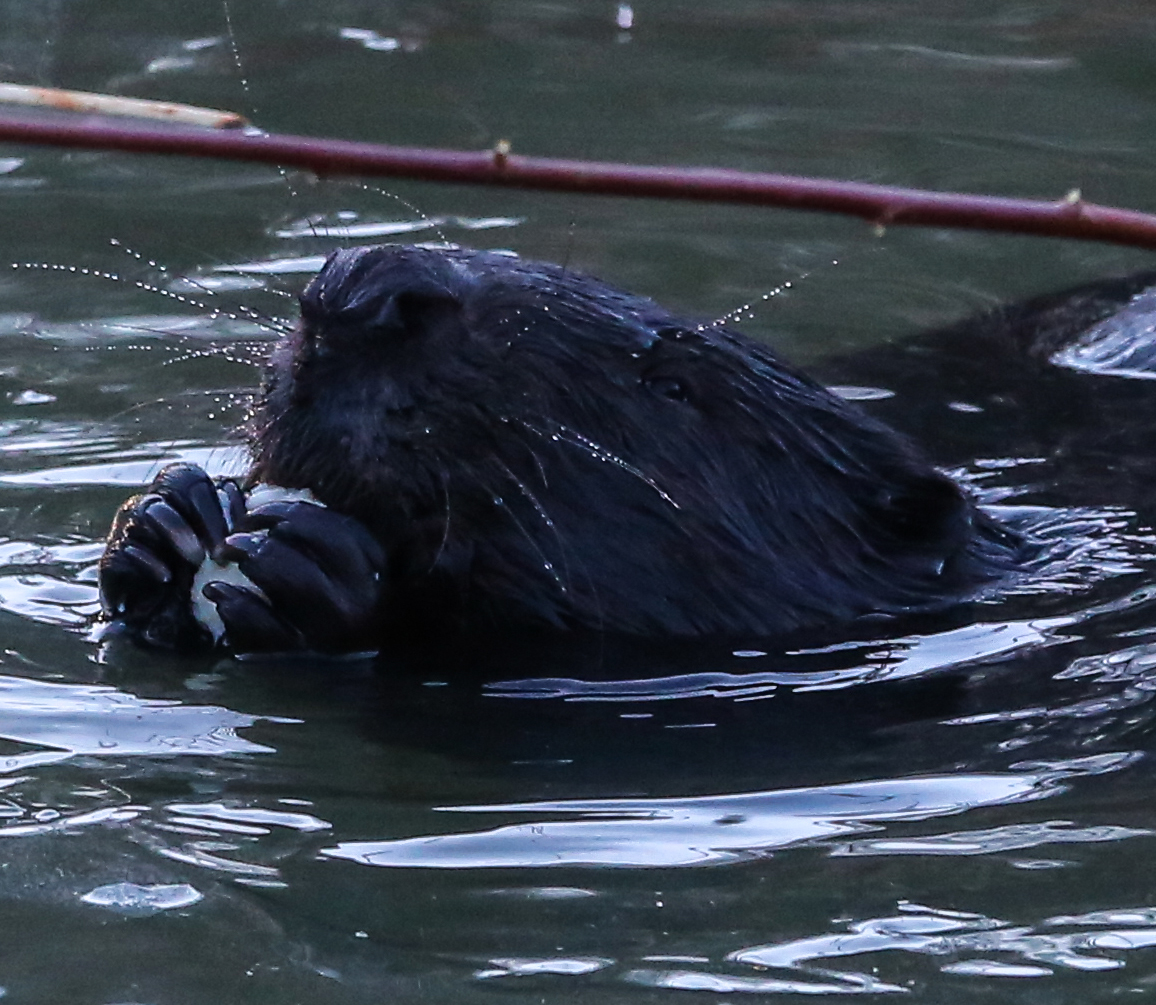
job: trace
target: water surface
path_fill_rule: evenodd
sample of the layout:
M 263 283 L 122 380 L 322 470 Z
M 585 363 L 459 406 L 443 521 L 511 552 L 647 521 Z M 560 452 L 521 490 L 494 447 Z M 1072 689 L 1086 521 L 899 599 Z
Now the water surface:
M 1007 300 L 1150 265 L 1141 252 L 986 234 L 893 230 L 880 237 L 857 221 L 784 212 L 392 183 L 367 189 L 249 166 L 7 146 L 0 153 L 4 276 L 0 286 L 0 926 L 6 935 L 0 984 L 15 1002 L 254 1002 L 695 1001 L 747 995 L 902 995 L 917 1001 L 1106 1001 L 1156 980 L 1156 814 L 1151 804 L 1156 638 L 1150 517 L 1108 477 L 1064 494 L 995 422 L 976 419 L 984 453 L 960 455 L 952 419 L 970 400 L 941 397 L 917 424 L 906 392 L 868 405 L 914 425 L 932 454 L 1068 552 L 1033 588 L 880 638 L 828 639 L 796 651 L 590 644 L 459 655 L 390 654 L 376 663 L 267 665 L 96 648 L 82 634 L 94 606 L 94 566 L 112 510 L 170 458 L 194 459 L 218 473 L 244 469 L 238 427 L 274 334 L 260 318 L 293 315 L 292 293 L 347 229 L 355 241 L 444 239 L 562 261 L 706 319 L 757 304 L 745 328 L 803 362 L 849 356 Z M 599 0 L 390 3 L 239 0 L 218 4 L 0 3 L 0 60 L 9 79 L 236 108 L 270 130 L 477 149 L 505 139 L 525 153 L 789 171 L 946 189 L 1057 198 L 1076 186 L 1092 201 L 1153 208 L 1156 18 L 1138 3 L 637 2 L 629 31 L 616 5 Z

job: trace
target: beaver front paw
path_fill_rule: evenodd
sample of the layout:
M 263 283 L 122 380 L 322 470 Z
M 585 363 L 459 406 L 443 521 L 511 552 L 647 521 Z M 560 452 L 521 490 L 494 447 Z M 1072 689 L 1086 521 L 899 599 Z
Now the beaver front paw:
M 195 618 L 190 598 L 194 578 L 209 556 L 220 557 L 224 542 L 245 509 L 241 492 L 232 481 L 214 484 L 205 471 L 196 465 L 181 463 L 168 466 L 159 473 L 145 494 L 130 498 L 118 509 L 99 568 L 100 598 L 105 617 L 120 622 L 137 641 L 162 648 L 187 649 L 211 646 L 214 641 L 212 632 Z
M 246 513 L 242 532 L 231 535 L 226 541 L 225 556 L 233 561 L 246 582 L 235 582 L 207 571 L 201 594 L 214 604 L 223 624 L 228 644 L 239 653 L 287 652 L 301 650 L 335 654 L 373 650 L 377 648 L 378 616 L 386 563 L 384 551 L 374 537 L 358 521 L 310 502 L 282 500 L 258 506 Z
M 186 650 L 223 645 L 240 654 L 302 651 L 349 653 L 375 648 L 378 611 L 386 560 L 380 544 L 356 521 L 314 503 L 287 499 L 301 494 L 260 486 L 247 500 L 234 481 L 214 481 L 197 465 L 176 464 L 163 469 L 145 494 L 130 499 L 118 510 L 100 567 L 100 592 L 104 616 L 122 625 L 137 642 L 164 648 Z

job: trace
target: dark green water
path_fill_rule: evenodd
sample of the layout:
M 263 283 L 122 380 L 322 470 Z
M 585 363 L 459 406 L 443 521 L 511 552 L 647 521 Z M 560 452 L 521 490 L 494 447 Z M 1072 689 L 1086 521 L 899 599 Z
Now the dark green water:
M 190 457 L 219 470 L 243 463 L 232 435 L 270 338 L 248 319 L 215 316 L 134 284 L 176 292 L 238 280 L 228 266 L 321 255 L 340 238 L 309 236 L 329 224 L 372 225 L 393 239 L 445 239 L 563 261 L 704 318 L 760 303 L 746 327 L 804 362 L 896 339 L 998 302 L 1152 264 L 1143 253 L 1056 241 L 929 231 L 874 233 L 856 221 L 786 212 L 395 184 L 382 193 L 253 167 L 8 146 L 0 151 L 0 262 L 18 264 L 0 277 L 0 977 L 10 1002 L 658 1002 L 858 994 L 931 1002 L 1100 1002 L 1156 988 L 1156 811 L 1151 803 L 1156 620 L 1149 597 L 1151 534 L 1104 489 L 1101 509 L 1057 512 L 1071 536 L 1087 535 L 1085 562 L 1037 596 L 995 604 L 908 638 L 811 654 L 562 650 L 453 665 L 396 656 L 373 664 L 268 666 L 99 649 L 83 638 L 103 535 L 114 508 L 167 458 Z M 1144 3 L 638 2 L 625 32 L 611 2 L 272 3 L 74 2 L 0 3 L 0 75 L 15 80 L 236 108 L 271 130 L 477 149 L 506 138 L 523 153 L 775 170 L 999 194 L 1057 197 L 1077 186 L 1089 200 L 1152 210 L 1156 200 L 1156 14 Z M 211 296 L 193 298 L 291 316 L 294 303 L 265 288 Z M 266 285 L 292 291 L 307 277 L 301 270 Z M 761 295 L 789 281 L 793 289 L 763 305 Z M 117 273 L 121 282 L 75 274 L 70 269 Z

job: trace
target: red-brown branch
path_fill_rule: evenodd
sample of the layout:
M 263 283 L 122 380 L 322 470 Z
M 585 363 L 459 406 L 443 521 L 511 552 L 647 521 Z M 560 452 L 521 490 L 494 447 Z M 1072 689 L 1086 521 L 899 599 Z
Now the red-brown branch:
M 35 116 L 0 113 L 0 140 L 51 145 L 264 162 L 309 170 L 321 176 L 363 175 L 583 193 L 752 204 L 848 214 L 881 226 L 925 225 L 1076 238 L 1156 249 L 1156 216 L 1087 203 L 1078 198 L 1052 202 L 927 191 L 888 186 L 724 169 L 648 166 L 522 156 L 502 150 L 474 152 L 417 148 L 299 136 L 155 126 L 101 116 Z

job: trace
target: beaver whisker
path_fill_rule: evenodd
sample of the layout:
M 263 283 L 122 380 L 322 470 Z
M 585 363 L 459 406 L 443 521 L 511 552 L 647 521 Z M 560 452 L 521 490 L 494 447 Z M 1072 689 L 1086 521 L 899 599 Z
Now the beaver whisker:
M 238 405 L 243 405 L 246 398 L 251 404 L 257 393 L 251 390 L 226 388 L 189 390 L 178 393 L 136 402 L 110 415 L 107 421 L 118 421 L 139 412 L 156 406 L 167 405 L 186 399 L 216 398 L 221 396 L 238 399 L 223 406 L 222 410 Z
M 277 334 L 283 335 L 292 330 L 294 322 L 288 319 L 275 317 L 242 304 L 236 308 L 245 318 Z M 117 238 L 109 238 L 109 244 L 120 249 L 131 258 L 165 276 L 172 276 L 171 270 L 163 264 L 145 256 Z M 199 291 L 204 296 L 218 296 L 218 292 L 194 276 L 182 275 L 178 280 Z M 239 320 L 235 314 L 218 308 L 209 308 L 206 304 L 189 301 L 195 305 L 210 311 L 209 321 L 221 317 L 227 317 L 233 320 Z M 273 289 L 266 286 L 263 290 L 282 297 L 288 297 L 295 300 L 295 296 L 283 290 Z M 163 291 L 175 296 L 173 290 Z M 151 291 L 151 286 L 140 287 Z
M 281 336 L 288 335 L 293 328 L 287 322 L 279 320 L 242 305 L 238 309 L 241 314 L 211 307 L 203 301 L 180 294 L 148 282 L 130 279 L 113 272 L 86 267 L 47 262 L 12 262 L 10 268 L 37 271 L 59 272 L 92 277 L 107 281 L 131 285 L 145 292 L 170 299 L 201 311 L 211 320 L 223 317 L 236 321 L 248 321 L 269 332 Z
M 498 464 L 509 478 L 517 487 L 523 496 L 528 501 L 544 524 L 550 529 L 559 546 L 559 553 L 563 561 L 565 578 L 567 582 L 571 579 L 567 551 L 562 537 L 556 524 L 533 491 L 501 460 L 497 459 Z M 545 560 L 544 564 L 564 593 L 571 592 L 558 576 L 553 564 L 545 556 L 535 543 L 534 548 Z
M 260 343 L 254 343 L 250 346 L 232 343 L 227 345 L 212 345 L 189 350 L 178 356 L 163 361 L 161 365 L 166 367 L 200 358 L 222 358 L 228 361 L 252 367 L 264 367 L 267 362 L 267 353 L 259 356 L 255 351 L 252 358 L 236 353 L 236 349 L 255 350 Z
M 236 309 L 248 319 L 279 334 L 285 334 L 292 329 L 294 323 L 288 320 L 276 318 L 242 304 Z M 165 276 L 171 276 L 171 271 L 166 265 L 144 255 L 114 236 L 108 243 L 124 252 L 127 256 Z M 217 296 L 217 292 L 194 277 L 186 275 L 179 279 L 206 296 Z M 209 308 L 206 304 L 188 301 L 196 306 L 210 311 L 209 320 L 224 316 L 237 321 L 236 315 L 215 308 Z M 132 281 L 136 285 L 151 292 L 155 289 L 148 284 Z M 121 277 L 106 274 L 101 278 L 114 278 L 125 282 Z M 283 296 L 293 296 L 285 291 L 270 290 Z M 156 290 L 182 299 L 171 290 L 166 291 Z M 269 329 L 269 325 L 277 326 Z
M 223 317 L 233 320 L 247 320 L 270 332 L 282 336 L 289 334 L 295 327 L 295 321 L 268 314 L 243 304 L 237 305 L 236 312 L 225 310 L 221 308 L 207 308 L 207 304 L 198 304 L 209 309 L 209 321 Z M 192 277 L 184 276 L 183 281 L 206 296 L 219 296 L 216 291 Z M 266 289 L 266 292 L 294 298 L 288 291 Z
M 432 218 L 415 204 L 396 193 L 381 187 L 365 182 L 347 179 L 329 178 L 325 180 L 329 186 L 351 188 L 380 198 L 392 200 L 416 216 L 428 226 L 443 245 L 452 245 L 441 226 L 442 221 Z
M 535 495 L 523 481 L 499 458 L 494 458 L 497 464 L 507 476 L 519 489 L 523 495 L 531 504 L 547 527 L 556 530 L 556 526 L 553 520 Z
M 540 560 L 541 566 L 564 594 L 569 593 L 569 589 L 560 576 L 554 564 L 535 538 L 516 515 L 510 506 L 506 505 L 502 496 L 495 493 L 491 495 L 495 506 L 503 511 Z
M 755 302 L 751 301 L 738 307 L 707 323 L 699 324 L 695 330 L 701 332 L 714 328 L 723 327 L 732 323 L 739 323 L 744 320 L 752 320 L 754 316 L 753 309 Z M 794 281 L 788 280 L 761 295 L 760 300 L 765 303 L 777 296 L 783 295 L 791 290 L 794 285 Z M 800 281 L 807 278 L 811 273 L 805 272 L 798 277 Z
M 534 463 L 544 489 L 549 489 L 549 478 L 544 464 L 538 453 L 527 442 L 526 449 Z M 509 425 L 513 420 L 508 416 L 499 416 L 499 421 L 504 425 Z M 518 420 L 519 424 L 525 424 L 522 420 Z
M 678 503 L 649 476 L 637 467 L 611 451 L 567 426 L 558 424 L 554 433 L 537 428 L 526 419 L 518 419 L 519 424 L 539 436 L 561 442 L 577 447 L 598 460 L 610 463 L 638 479 L 654 491 L 667 503 L 675 509 L 681 509 Z
M 135 261 L 165 276 L 172 276 L 171 271 L 168 266 L 151 258 L 147 258 L 141 253 L 114 236 L 108 240 L 109 245 L 118 248 Z M 217 296 L 217 292 L 203 282 L 192 276 L 184 275 L 179 277 L 179 281 L 184 282 L 208 296 Z M 266 291 L 284 297 L 295 299 L 294 295 L 282 290 L 266 288 Z M 243 276 L 251 273 L 238 272 Z M 248 309 L 242 306 L 242 310 Z M 291 325 L 291 321 L 285 323 Z
M 431 559 L 427 573 L 432 572 L 445 552 L 450 537 L 451 515 L 451 495 L 449 489 L 447 470 L 443 467 L 439 468 L 439 483 L 442 489 L 444 504 L 443 532 L 436 551 Z

